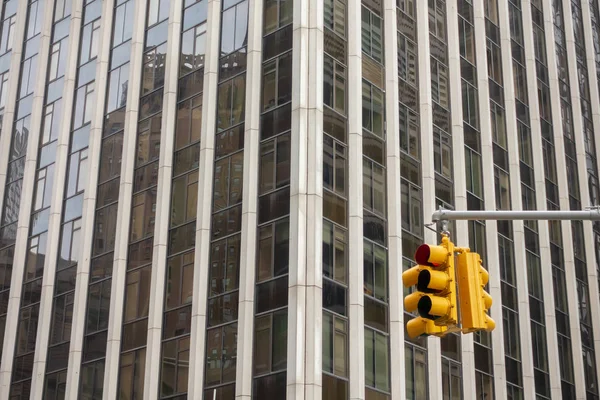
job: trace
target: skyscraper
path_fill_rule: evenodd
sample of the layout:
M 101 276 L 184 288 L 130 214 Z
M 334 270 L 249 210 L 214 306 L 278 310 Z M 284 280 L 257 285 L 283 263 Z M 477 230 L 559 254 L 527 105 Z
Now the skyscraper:
M 403 324 L 413 316 L 404 312 L 401 272 L 411 267 L 416 246 L 440 240 L 427 225 L 437 207 L 462 210 L 576 210 L 599 205 L 600 103 L 600 1 L 594 0 L 11 0 L 2 2 L 0 24 L 0 399 L 235 399 L 276 400 L 600 399 L 600 224 L 587 221 L 456 221 L 449 230 L 455 243 L 480 253 L 490 274 L 491 314 L 497 325 L 494 332 L 409 339 Z

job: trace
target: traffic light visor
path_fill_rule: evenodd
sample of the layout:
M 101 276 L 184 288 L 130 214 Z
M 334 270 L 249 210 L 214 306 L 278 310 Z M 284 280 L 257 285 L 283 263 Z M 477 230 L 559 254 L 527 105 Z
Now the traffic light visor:
M 418 312 L 421 317 L 433 320 L 449 315 L 451 309 L 451 305 L 447 298 L 436 296 L 429 296 L 425 295 L 420 298 L 418 302 Z
M 419 301 L 423 295 L 423 294 L 418 292 L 414 292 L 405 297 L 404 302 L 405 309 L 407 312 L 411 312 L 416 311 L 418 307 Z
M 448 290 L 448 285 L 450 281 L 449 276 L 445 272 L 432 270 L 433 269 L 422 269 L 418 275 L 417 290 L 427 293 L 441 293 Z
M 441 246 L 434 246 L 423 244 L 418 247 L 415 255 L 415 259 L 418 264 L 436 267 L 446 263 L 448 259 L 448 251 L 445 247 Z
M 407 287 L 413 286 L 417 285 L 419 276 L 419 274 L 421 270 L 420 266 L 415 266 L 405 271 L 402 275 L 403 285 Z

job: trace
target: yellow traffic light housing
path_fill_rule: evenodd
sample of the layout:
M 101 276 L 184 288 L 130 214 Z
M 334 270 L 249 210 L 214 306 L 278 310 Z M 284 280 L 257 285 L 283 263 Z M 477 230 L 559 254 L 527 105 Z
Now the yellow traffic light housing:
M 403 273 L 403 284 L 408 287 L 416 285 L 417 291 L 405 297 L 405 308 L 407 312 L 418 311 L 419 317 L 412 320 L 406 324 L 409 337 L 413 338 L 424 334 L 442 336 L 448 331 L 447 327 L 457 325 L 456 289 L 454 265 L 454 245 L 445 235 L 440 246 L 431 246 L 426 244 L 420 245 L 415 254 L 417 265 Z
M 463 252 L 457 256 L 457 276 L 459 291 L 459 300 L 461 312 L 462 333 L 469 333 L 482 330 L 491 331 L 495 328 L 495 322 L 487 313 L 492 304 L 492 298 L 484 289 L 489 279 L 489 273 L 483 268 L 479 254 L 470 252 Z

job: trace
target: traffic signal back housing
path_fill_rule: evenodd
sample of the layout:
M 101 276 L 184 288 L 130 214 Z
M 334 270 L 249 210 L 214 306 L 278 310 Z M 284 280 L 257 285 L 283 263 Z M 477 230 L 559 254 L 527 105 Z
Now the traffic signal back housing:
M 462 333 L 468 333 L 482 330 L 491 331 L 495 328 L 495 322 L 487 313 L 492 304 L 492 297 L 484 290 L 489 278 L 488 272 L 483 268 L 479 254 L 470 252 L 462 252 L 457 257 L 457 276 L 459 292 L 459 300 L 461 315 Z

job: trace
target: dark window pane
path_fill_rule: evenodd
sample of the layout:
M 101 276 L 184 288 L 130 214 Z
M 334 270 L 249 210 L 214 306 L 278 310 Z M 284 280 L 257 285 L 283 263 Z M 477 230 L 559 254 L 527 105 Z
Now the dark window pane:
M 217 325 L 237 320 L 238 316 L 238 291 L 230 294 L 226 294 L 209 300 L 208 311 L 208 325 L 211 326 Z
M 167 312 L 164 314 L 163 329 L 163 339 L 167 339 L 185 334 L 190 333 L 191 325 L 191 305 L 186 307 Z
M 278 308 L 286 306 L 288 302 L 288 277 L 284 275 L 284 277 L 258 285 L 256 288 L 256 312 L 259 313 Z

